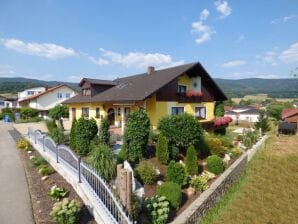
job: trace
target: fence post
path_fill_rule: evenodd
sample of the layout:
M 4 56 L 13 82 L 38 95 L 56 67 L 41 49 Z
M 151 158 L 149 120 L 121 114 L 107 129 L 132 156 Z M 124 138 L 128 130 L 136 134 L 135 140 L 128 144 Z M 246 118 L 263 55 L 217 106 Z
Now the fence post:
M 45 151 L 45 139 L 46 135 L 43 135 L 43 151 Z
M 81 158 L 79 155 L 78 160 L 78 182 L 81 183 Z
M 27 133 L 30 140 L 30 135 L 29 126 L 28 129 L 28 133 Z
M 57 144 L 56 146 L 56 162 L 59 163 L 59 158 L 58 160 L 59 156 L 59 149 Z
M 36 142 L 36 131 L 34 131 L 34 142 L 36 145 L 37 140 Z

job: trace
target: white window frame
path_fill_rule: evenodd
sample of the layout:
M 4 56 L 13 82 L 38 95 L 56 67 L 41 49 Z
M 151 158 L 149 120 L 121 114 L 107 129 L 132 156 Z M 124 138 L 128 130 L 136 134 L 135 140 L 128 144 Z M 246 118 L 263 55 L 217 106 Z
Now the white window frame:
M 173 114 L 173 108 L 183 108 L 183 112 L 180 114 L 185 113 L 185 109 L 184 106 L 172 106 L 171 109 L 170 113 L 172 114 L 170 115 L 180 115 L 178 114 Z
M 201 120 L 206 119 L 207 119 L 207 110 L 206 106 L 195 106 L 194 113 L 195 118 L 198 119 L 203 119 Z M 199 116 L 196 115 L 196 109 L 199 108 L 203 109 L 204 107 L 205 111 L 205 117 Z M 200 114 L 201 116 L 201 112 L 200 110 Z

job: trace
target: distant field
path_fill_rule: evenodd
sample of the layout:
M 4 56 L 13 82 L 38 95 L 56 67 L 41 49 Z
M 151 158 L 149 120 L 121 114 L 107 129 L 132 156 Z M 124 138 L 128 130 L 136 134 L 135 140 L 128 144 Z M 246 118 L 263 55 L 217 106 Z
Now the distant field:
M 233 101 L 238 104 L 242 99 L 247 100 L 261 101 L 260 102 L 267 100 L 265 99 L 273 99 L 269 97 L 268 98 L 267 94 L 257 94 L 255 95 L 247 95 L 242 98 L 232 98 Z M 298 99 L 296 98 L 273 98 L 276 99 L 276 100 L 281 102 L 285 102 L 294 101 Z
M 298 136 L 284 137 L 271 136 L 267 142 L 266 146 L 256 156 L 249 165 L 247 172 L 230 190 L 217 205 L 212 209 L 201 223 L 206 224 L 291 224 L 298 223 L 298 149 L 297 144 L 298 140 Z

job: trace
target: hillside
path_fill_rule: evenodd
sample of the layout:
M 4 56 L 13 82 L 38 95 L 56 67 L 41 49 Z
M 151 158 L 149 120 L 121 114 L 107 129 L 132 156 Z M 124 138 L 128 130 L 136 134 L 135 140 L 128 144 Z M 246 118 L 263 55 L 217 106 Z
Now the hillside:
M 228 97 L 242 97 L 246 95 L 263 93 L 268 94 L 269 97 L 284 98 L 298 98 L 298 79 L 267 79 L 252 78 L 248 79 L 231 80 L 227 79 L 215 79 L 219 86 L 221 87 Z M 38 86 L 54 86 L 58 84 L 63 83 L 71 86 L 78 89 L 78 84 L 76 83 L 65 82 L 51 81 L 45 81 L 33 79 L 21 78 L 0 78 L 0 93 L 16 93 L 25 89 Z

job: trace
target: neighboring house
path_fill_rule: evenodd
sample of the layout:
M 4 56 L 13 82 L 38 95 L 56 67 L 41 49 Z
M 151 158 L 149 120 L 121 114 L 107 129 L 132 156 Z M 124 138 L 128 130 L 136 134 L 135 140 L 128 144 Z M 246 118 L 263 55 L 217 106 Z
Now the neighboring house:
M 4 108 L 12 108 L 17 106 L 17 99 L 13 98 L 9 98 L 1 96 L 0 97 L 0 110 Z
M 21 107 L 29 107 L 34 109 L 39 110 L 41 115 L 46 115 L 48 111 L 54 107 L 58 104 L 60 104 L 64 101 L 76 95 L 77 91 L 70 87 L 64 84 L 49 88 L 39 93 L 25 98 L 21 100 L 19 100 L 19 103 Z
M 298 108 L 287 108 L 283 110 L 281 114 L 281 117 L 284 122 L 294 123 L 298 125 Z
M 238 105 L 240 106 L 235 106 L 233 107 L 229 110 L 225 111 L 225 116 L 231 117 L 235 123 L 237 120 L 240 121 L 257 122 L 260 112 L 259 114 L 259 109 L 255 109 L 257 108 L 253 105 L 254 106 Z
M 21 101 L 26 98 L 31 97 L 47 90 L 46 89 L 45 87 L 36 87 L 34 88 L 26 89 L 23 91 L 22 92 L 18 92 L 18 101 Z
M 64 102 L 70 106 L 70 119 L 83 117 L 94 118 L 98 121 L 107 116 L 113 126 L 122 127 L 123 132 L 127 115 L 139 107 L 146 110 L 153 128 L 156 128 L 160 119 L 165 116 L 172 114 L 174 115 L 186 112 L 194 116 L 197 120 L 203 124 L 213 123 L 214 117 L 214 109 L 215 101 L 223 101 L 227 99 L 225 95 L 210 76 L 200 63 L 192 63 L 165 69 L 157 70 L 152 67 L 148 67 L 147 73 L 116 79 L 112 81 L 106 80 L 89 79 L 85 78 L 80 82 L 81 92 L 80 94 Z

